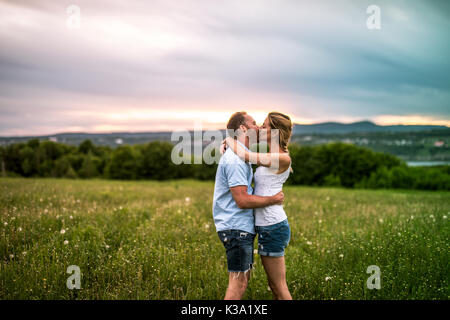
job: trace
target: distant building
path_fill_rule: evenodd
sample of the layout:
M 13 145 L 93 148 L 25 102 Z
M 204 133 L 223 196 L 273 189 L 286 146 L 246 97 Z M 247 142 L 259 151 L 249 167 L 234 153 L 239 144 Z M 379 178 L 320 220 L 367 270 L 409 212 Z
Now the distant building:
M 435 141 L 434 144 L 435 147 L 443 147 L 444 145 L 444 141 Z
M 56 137 L 49 137 L 49 141 L 56 142 L 54 143 L 58 142 L 58 138 Z
M 115 143 L 118 144 L 122 144 L 123 143 L 123 139 L 119 138 L 115 140 Z

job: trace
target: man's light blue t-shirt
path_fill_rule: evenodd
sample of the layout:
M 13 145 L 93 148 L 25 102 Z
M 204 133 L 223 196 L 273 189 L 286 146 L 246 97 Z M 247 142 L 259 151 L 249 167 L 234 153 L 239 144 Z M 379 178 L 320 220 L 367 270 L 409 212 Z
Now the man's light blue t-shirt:
M 253 194 L 253 189 L 251 185 L 253 177 L 252 165 L 241 160 L 229 147 L 221 158 L 216 173 L 213 206 L 213 216 L 217 232 L 219 231 L 234 229 L 246 231 L 255 234 L 253 209 L 240 209 L 237 205 L 231 193 L 230 188 L 238 186 L 247 186 L 247 190 L 248 194 Z M 238 142 L 248 150 L 243 144 Z

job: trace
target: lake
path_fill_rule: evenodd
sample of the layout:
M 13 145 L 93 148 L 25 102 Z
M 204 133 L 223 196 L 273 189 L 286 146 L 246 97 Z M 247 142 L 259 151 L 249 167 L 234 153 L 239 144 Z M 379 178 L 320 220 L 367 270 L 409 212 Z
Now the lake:
M 446 165 L 450 165 L 450 161 L 406 161 L 407 165 L 412 167 L 423 166 L 431 166 Z

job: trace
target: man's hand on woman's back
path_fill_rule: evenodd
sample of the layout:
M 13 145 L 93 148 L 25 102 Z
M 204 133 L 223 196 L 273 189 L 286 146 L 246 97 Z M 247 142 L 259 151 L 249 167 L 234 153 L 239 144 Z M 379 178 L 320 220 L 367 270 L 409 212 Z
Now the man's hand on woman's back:
M 280 192 L 273 196 L 272 196 L 274 203 L 272 204 L 283 204 L 284 200 L 284 194 L 281 190 Z

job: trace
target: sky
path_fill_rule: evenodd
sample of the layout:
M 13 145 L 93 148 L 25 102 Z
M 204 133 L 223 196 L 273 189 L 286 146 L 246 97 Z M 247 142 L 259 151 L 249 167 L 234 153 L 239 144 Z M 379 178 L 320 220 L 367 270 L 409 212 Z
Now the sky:
M 172 131 L 200 126 L 204 129 L 224 128 L 232 112 L 246 110 L 260 125 L 269 111 L 279 111 L 287 114 L 297 123 L 307 124 L 328 121 L 350 122 L 368 120 L 381 124 L 436 124 L 450 126 L 450 1 L 426 0 L 353 0 L 288 1 L 284 0 L 178 0 L 174 1 L 90 0 L 0 0 L 0 136 L 53 134 L 64 132 Z M 368 29 L 367 20 L 373 15 L 366 10 L 372 4 L 380 8 L 380 29 Z

